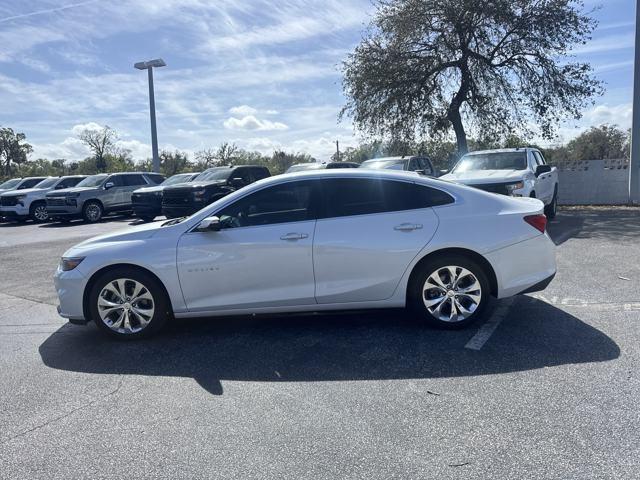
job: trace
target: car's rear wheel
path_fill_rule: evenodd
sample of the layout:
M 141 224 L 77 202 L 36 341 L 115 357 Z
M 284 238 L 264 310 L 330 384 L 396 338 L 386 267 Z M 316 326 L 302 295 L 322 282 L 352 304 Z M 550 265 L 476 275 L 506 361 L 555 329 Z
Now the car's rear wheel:
M 434 259 L 423 264 L 412 278 L 408 299 L 409 306 L 418 318 L 433 326 L 448 329 L 458 329 L 470 325 L 481 317 L 489 300 L 490 288 L 488 278 L 482 267 L 472 260 L 462 255 L 453 255 Z
M 45 202 L 34 202 L 30 208 L 30 218 L 35 222 L 40 223 L 45 222 L 50 218 L 47 211 Z
M 102 205 L 98 202 L 94 201 L 89 201 L 84 204 L 82 212 L 85 222 L 90 223 L 94 223 L 100 221 L 104 213 Z
M 170 315 L 170 304 L 164 289 L 160 283 L 151 275 L 143 271 L 133 268 L 119 268 L 107 272 L 99 278 L 94 283 L 89 295 L 89 303 L 90 313 L 94 321 L 102 331 L 114 337 L 122 339 L 133 339 L 146 337 L 158 331 L 166 322 Z

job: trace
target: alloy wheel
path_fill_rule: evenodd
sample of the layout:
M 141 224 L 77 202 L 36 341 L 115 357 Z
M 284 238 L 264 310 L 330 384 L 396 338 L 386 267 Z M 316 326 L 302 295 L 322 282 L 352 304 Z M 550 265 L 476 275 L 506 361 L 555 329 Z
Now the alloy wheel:
M 97 304 L 98 312 L 103 323 L 113 331 L 122 334 L 133 334 L 141 331 L 148 326 L 154 316 L 155 306 L 154 298 L 148 288 L 139 281 L 125 278 L 119 278 L 111 281 L 104 286 L 98 296 Z
M 39 205 L 34 208 L 33 214 L 36 220 L 42 222 L 46 221 L 48 218 L 48 213 L 45 205 Z
M 100 207 L 96 204 L 91 204 L 86 207 L 86 214 L 87 218 L 91 221 L 96 221 L 100 219 L 101 213 Z
M 474 313 L 479 306 L 482 298 L 482 288 L 479 280 L 470 270 L 459 266 L 452 265 L 439 268 L 428 276 L 423 288 L 423 302 L 428 311 L 436 318 L 442 321 L 453 323 L 463 321 Z

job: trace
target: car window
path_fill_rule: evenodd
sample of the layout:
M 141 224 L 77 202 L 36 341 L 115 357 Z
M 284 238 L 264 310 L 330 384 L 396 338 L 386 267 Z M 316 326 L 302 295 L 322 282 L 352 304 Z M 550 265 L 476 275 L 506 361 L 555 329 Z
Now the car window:
M 123 180 L 123 175 L 114 175 L 110 177 L 109 177 L 106 183 L 113 183 L 115 187 L 121 187 L 124 185 Z
M 411 160 L 410 158 L 408 170 L 411 171 L 415 171 L 421 169 L 421 167 L 419 163 L 417 158 L 412 158 Z
M 536 160 L 537 165 L 545 165 L 546 163 L 544 159 L 540 153 L 536 151 L 533 151 L 533 154 Z
M 421 169 L 424 170 L 425 174 L 428 175 L 433 175 L 433 168 L 430 161 L 426 158 L 420 158 L 419 161 L 421 165 Z
M 266 178 L 270 176 L 269 172 L 266 169 L 262 168 L 254 168 L 252 169 L 253 181 L 258 181 L 258 180 Z
M 266 188 L 242 198 L 218 213 L 222 228 L 232 228 L 287 223 L 309 220 L 315 218 L 312 207 L 312 200 L 313 182 L 308 181 L 293 182 Z
M 453 203 L 453 198 L 445 192 L 425 186 L 407 182 L 376 179 L 332 179 L 322 181 L 322 196 L 325 201 L 324 210 L 322 216 L 326 218 L 381 213 L 417 209 Z
M 18 187 L 17 190 L 21 190 L 34 187 L 43 180 L 45 179 L 43 178 L 35 178 L 31 179 L 27 179 L 22 182 Z
M 165 177 L 159 174 L 153 173 L 149 174 L 147 174 L 147 178 L 148 177 L 150 181 L 156 184 L 160 184 L 164 182 L 165 181 Z
M 124 187 L 125 186 L 139 186 L 146 185 L 147 183 L 143 175 L 139 174 L 132 174 L 128 175 L 123 175 L 122 178 Z
M 55 190 L 69 188 L 76 186 L 79 182 L 83 180 L 83 178 L 81 177 L 73 177 L 69 178 L 63 179 L 56 185 Z

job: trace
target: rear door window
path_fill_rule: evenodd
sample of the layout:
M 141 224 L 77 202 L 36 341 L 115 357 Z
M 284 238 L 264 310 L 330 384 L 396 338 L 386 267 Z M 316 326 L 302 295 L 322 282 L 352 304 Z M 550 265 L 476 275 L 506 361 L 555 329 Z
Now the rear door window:
M 322 181 L 322 196 L 324 200 L 322 215 L 325 218 L 361 215 L 418 209 L 453 203 L 453 198 L 445 192 L 425 186 L 407 182 L 376 179 L 332 179 Z
M 122 177 L 124 186 L 139 186 L 146 185 L 147 183 L 143 175 L 139 174 L 132 174 L 130 175 L 123 175 Z

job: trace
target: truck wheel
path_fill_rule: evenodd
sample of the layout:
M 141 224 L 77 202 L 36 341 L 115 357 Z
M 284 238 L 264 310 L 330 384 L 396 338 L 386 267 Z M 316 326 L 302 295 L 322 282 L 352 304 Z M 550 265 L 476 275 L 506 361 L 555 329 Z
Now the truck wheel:
M 554 190 L 554 194 L 552 200 L 550 204 L 546 206 L 544 212 L 548 219 L 552 219 L 556 217 L 557 211 L 557 185 Z
M 96 201 L 89 201 L 84 204 L 82 211 L 82 215 L 85 222 L 90 223 L 94 223 L 100 221 L 104 213 L 102 205 Z
M 41 223 L 47 221 L 49 217 L 46 207 L 46 202 L 34 202 L 30 207 L 30 211 L 29 216 L 33 221 L 37 223 Z

